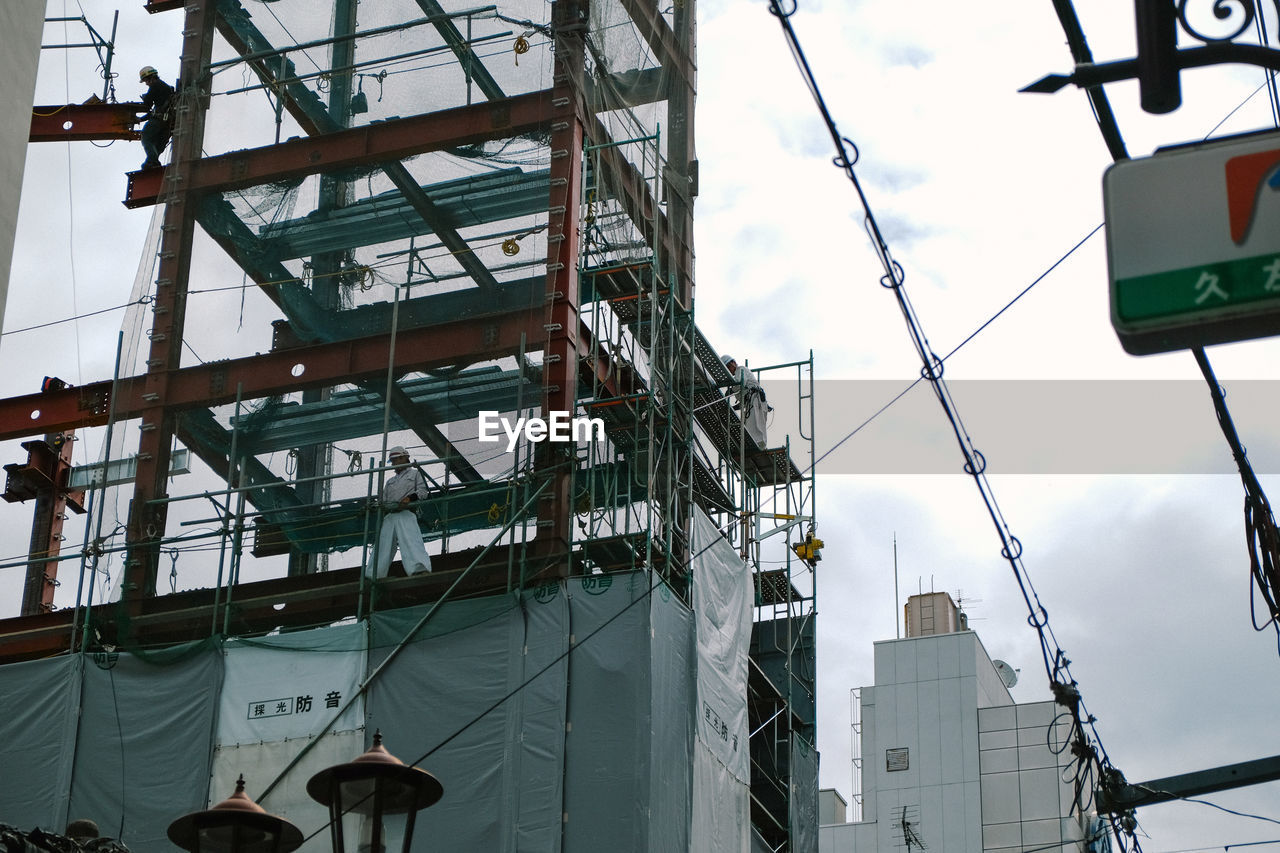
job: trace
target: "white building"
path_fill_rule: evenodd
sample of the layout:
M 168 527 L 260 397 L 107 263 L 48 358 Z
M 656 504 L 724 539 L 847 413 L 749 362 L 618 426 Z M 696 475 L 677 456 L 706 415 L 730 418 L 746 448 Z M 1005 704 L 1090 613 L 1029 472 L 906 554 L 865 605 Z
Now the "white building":
M 1082 851 L 1090 819 L 1072 813 L 1071 755 L 1068 747 L 1069 720 L 1052 701 L 1016 705 L 1009 692 L 1015 676 L 1006 664 L 992 661 L 976 633 L 968 630 L 965 617 L 946 592 L 912 596 L 906 605 L 908 638 L 875 643 L 875 685 L 861 688 L 855 730 L 860 728 L 861 808 L 853 823 L 824 823 L 843 813 L 843 802 L 835 792 L 823 793 L 819 853 L 872 853 L 899 850 L 940 853 L 1028 853 L 1033 850 Z

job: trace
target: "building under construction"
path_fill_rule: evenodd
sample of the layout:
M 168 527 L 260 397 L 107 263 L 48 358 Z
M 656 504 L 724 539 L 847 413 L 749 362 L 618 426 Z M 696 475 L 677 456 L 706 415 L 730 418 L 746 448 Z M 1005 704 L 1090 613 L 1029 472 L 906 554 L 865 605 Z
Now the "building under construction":
M 752 371 L 765 380 L 776 415 L 766 441 L 743 427 L 753 390 L 729 372 L 694 320 L 694 4 L 635 0 L 509 0 L 487 7 L 427 0 L 150 0 L 148 12 L 185 17 L 168 165 L 128 174 L 125 205 L 155 210 L 112 375 L 73 388 L 52 377 L 38 393 L 0 400 L 0 438 L 22 441 L 23 455 L 5 466 L 6 527 L 29 524 L 22 614 L 0 622 L 3 766 L 32 768 L 0 780 L 0 822 L 59 830 L 69 819 L 89 817 L 136 852 L 171 849 L 163 833 L 171 820 L 225 798 L 243 773 L 250 795 L 312 836 L 328 817 L 302 790 L 312 773 L 362 753 L 378 729 L 393 753 L 436 774 L 446 795 L 418 819 L 417 850 L 816 850 L 815 628 L 812 358 Z M 431 488 L 413 502 L 433 571 L 374 578 L 388 447 L 407 447 Z M 31 140 L 137 138 L 133 104 L 36 106 Z M 72 448 L 92 440 L 102 447 L 95 464 L 75 465 Z M 585 427 L 546 441 L 535 420 Z M 56 586 L 77 588 L 74 605 L 53 607 Z M 322 832 L 303 849 L 326 849 Z

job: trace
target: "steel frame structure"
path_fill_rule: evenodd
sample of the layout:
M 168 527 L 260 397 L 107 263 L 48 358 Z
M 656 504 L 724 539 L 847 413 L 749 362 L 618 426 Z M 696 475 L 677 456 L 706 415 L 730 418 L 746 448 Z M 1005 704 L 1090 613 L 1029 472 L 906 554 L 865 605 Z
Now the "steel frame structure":
M 666 103 L 662 135 L 621 139 L 592 93 L 612 84 L 609 67 L 587 45 L 592 0 L 558 0 L 552 6 L 553 71 L 549 87 L 508 96 L 436 0 L 415 0 L 466 75 L 466 104 L 352 126 L 357 3 L 335 0 L 326 104 L 235 0 L 149 0 L 146 9 L 185 16 L 171 163 L 128 175 L 126 207 L 163 206 L 145 372 L 0 400 L 0 439 L 64 436 L 75 430 L 129 425 L 138 428 L 125 543 L 114 549 L 98 536 L 79 555 L 83 568 L 115 549 L 125 557 L 121 602 L 0 620 L 0 662 L 110 645 L 173 643 L 221 633 L 266 633 L 439 598 L 447 586 L 459 596 L 529 586 L 574 575 L 644 568 L 678 595 L 687 597 L 692 560 L 691 524 L 700 508 L 736 543 L 755 580 L 758 623 L 751 665 L 753 821 L 775 850 L 791 849 L 790 746 L 797 735 L 813 742 L 813 718 L 800 694 L 812 687 L 814 586 L 790 580 L 811 573 L 784 547 L 786 568 L 766 571 L 760 559 L 765 518 L 814 518 L 812 482 L 791 462 L 791 448 L 755 447 L 725 397 L 733 381 L 694 323 L 692 210 L 698 187 L 694 145 L 694 3 L 684 1 L 665 14 L 653 0 L 616 0 L 654 63 L 631 98 Z M 318 213 L 347 210 L 364 217 L 342 174 L 352 170 L 378 174 L 457 265 L 462 289 L 342 309 L 325 281 L 351 272 L 342 251 L 310 250 L 307 279 L 265 251 L 266 233 L 251 233 L 225 199 L 240 190 L 319 176 Z M 444 537 L 479 528 L 498 531 L 486 547 L 446 547 L 429 577 L 389 578 L 374 587 L 356 566 L 319 572 L 316 557 L 338 541 L 363 541 L 362 563 L 379 515 L 366 502 L 333 498 L 328 448 L 339 439 L 339 414 L 364 394 L 381 408 L 383 443 L 390 425 L 413 431 L 443 466 L 441 492 L 423 508 Z M 510 281 L 407 166 L 408 159 L 524 135 L 542 139 L 549 156 L 540 230 L 546 235 L 541 277 Z M 416 398 L 404 377 L 423 372 L 453 376 L 470 364 L 500 360 L 520 408 L 603 417 L 609 427 L 605 440 L 538 444 L 499 475 L 480 473 L 442 429 L 451 417 Z M 270 352 L 186 366 L 181 357 L 191 313 L 193 246 L 202 228 L 281 312 Z M 205 157 L 206 118 L 215 94 L 213 50 L 219 37 L 304 136 Z M 170 508 L 194 498 L 214 501 L 220 546 L 217 587 L 158 596 L 157 582 L 165 555 L 175 555 Z M 270 470 L 241 428 L 243 403 L 299 394 L 313 431 L 290 479 Z M 37 108 L 31 140 L 129 138 L 132 104 Z M 225 482 L 225 488 L 196 495 L 171 494 L 171 457 L 179 441 Z M 288 578 L 238 583 L 250 525 L 257 530 L 253 554 L 290 554 Z M 638 249 L 629 261 L 601 250 L 591 231 L 604 214 L 616 219 Z M 47 603 L 61 556 L 31 561 L 28 582 Z M 812 465 L 812 357 L 798 367 Z M 225 427 L 211 410 L 232 405 L 237 413 Z M 366 431 L 371 412 L 341 422 Z M 290 426 L 281 420 L 274 440 L 288 442 Z M 383 469 L 367 471 L 370 496 Z

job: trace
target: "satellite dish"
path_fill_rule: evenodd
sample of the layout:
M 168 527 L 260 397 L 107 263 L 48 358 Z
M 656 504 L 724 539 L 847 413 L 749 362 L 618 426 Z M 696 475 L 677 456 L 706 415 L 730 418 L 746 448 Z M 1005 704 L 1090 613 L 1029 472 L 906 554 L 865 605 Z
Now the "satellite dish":
M 993 666 L 1007 688 L 1012 688 L 1016 685 L 1018 678 L 1017 671 L 1008 664 L 1002 660 L 994 660 Z

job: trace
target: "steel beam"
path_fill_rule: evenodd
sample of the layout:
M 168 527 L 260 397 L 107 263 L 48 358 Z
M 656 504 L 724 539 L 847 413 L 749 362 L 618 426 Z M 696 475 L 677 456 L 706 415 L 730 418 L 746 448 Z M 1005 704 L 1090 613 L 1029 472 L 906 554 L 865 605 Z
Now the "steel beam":
M 89 104 L 33 107 L 29 142 L 112 140 L 139 140 L 140 132 L 134 129 L 135 117 L 144 110 L 142 103 L 93 103 Z
M 282 99 L 284 107 L 308 134 L 316 134 L 339 129 L 339 125 L 332 120 L 327 108 L 316 93 L 306 86 L 297 73 L 294 63 L 276 49 L 252 21 L 251 17 L 238 0 L 218 0 L 219 12 L 218 31 L 239 55 L 258 57 L 248 61 L 248 65 L 268 87 Z
M 622 0 L 622 5 L 634 22 L 642 37 L 650 47 L 659 63 L 670 73 L 678 74 L 692 86 L 695 77 L 696 69 L 690 55 L 679 42 L 671 28 L 667 25 L 654 0 Z
M 1167 777 L 1134 784 L 1125 784 L 1115 787 L 1100 786 L 1096 792 L 1096 807 L 1099 814 L 1121 812 L 1142 806 L 1264 783 L 1280 779 L 1280 755 Z
M 114 413 L 119 421 L 137 417 L 148 408 L 162 404 L 173 409 L 205 407 L 234 402 L 238 384 L 245 400 L 383 375 L 387 371 L 388 337 L 384 334 L 351 340 L 320 344 L 184 368 L 169 372 L 166 399 L 147 400 L 158 384 L 154 372 L 119 380 Z M 523 335 L 531 348 L 545 336 L 538 315 L 522 311 L 495 316 L 454 322 L 398 332 L 395 367 L 402 372 L 426 370 L 467 362 L 490 360 L 520 352 Z M 107 423 L 112 383 L 107 381 L 79 387 L 0 400 L 0 441 Z
M 431 229 L 479 288 L 492 293 L 498 286 L 498 282 L 486 266 L 476 256 L 466 241 L 448 221 L 445 216 L 403 164 L 398 162 L 382 164 L 384 172 L 422 219 Z
M 456 108 L 283 142 L 277 145 L 241 150 L 196 161 L 185 188 L 195 193 L 240 189 L 260 184 L 301 178 L 322 172 L 401 159 L 426 152 L 492 140 L 548 128 L 553 111 L 551 91 L 540 91 L 503 100 Z M 129 173 L 129 186 L 125 206 L 132 208 L 158 203 L 162 185 L 162 169 Z
M 463 454 L 456 448 L 436 425 L 424 407 L 418 405 L 399 384 L 392 384 L 387 398 L 394 412 L 445 465 L 462 483 L 483 482 L 485 478 L 474 468 Z M 386 385 L 376 379 L 361 383 L 361 387 L 381 397 L 387 394 Z
M 354 615 L 361 569 L 353 566 L 305 576 L 278 578 L 236 585 L 230 628 L 239 636 L 263 635 L 279 627 L 304 627 L 336 621 Z M 201 589 L 160 596 L 140 604 L 139 612 L 126 627 L 132 635 L 122 638 L 116 604 L 97 605 L 87 618 L 108 643 L 124 639 L 143 645 L 170 644 L 207 638 L 214 619 L 221 625 L 222 611 L 214 589 Z M 408 577 L 392 577 L 381 581 L 383 600 L 396 607 L 434 602 L 468 567 L 472 567 L 455 591 L 458 595 L 481 595 L 503 592 L 509 588 L 509 560 L 521 561 L 524 546 L 501 544 L 481 556 L 481 548 L 440 554 L 432 557 L 433 571 Z M 69 650 L 72 637 L 73 610 L 69 608 L 46 614 L 0 620 L 0 664 L 50 657 Z
M 493 101 L 505 97 L 500 86 L 488 71 L 481 59 L 477 56 L 451 19 L 447 17 L 444 8 L 435 0 L 416 0 L 419 6 L 425 14 L 436 19 L 433 24 L 458 59 L 469 81 L 474 81 L 488 100 Z

